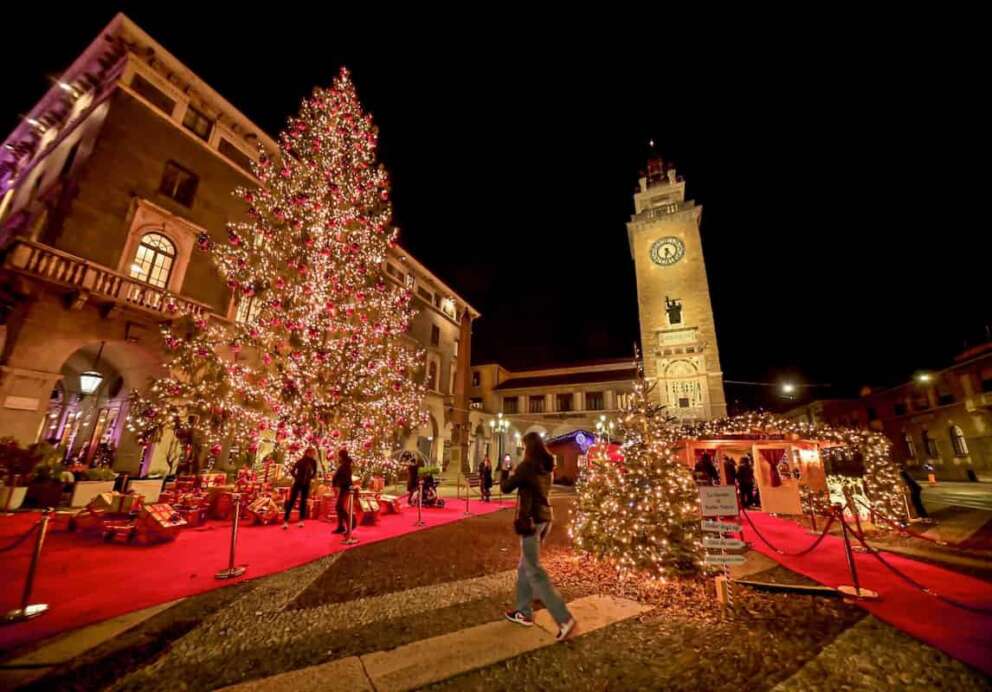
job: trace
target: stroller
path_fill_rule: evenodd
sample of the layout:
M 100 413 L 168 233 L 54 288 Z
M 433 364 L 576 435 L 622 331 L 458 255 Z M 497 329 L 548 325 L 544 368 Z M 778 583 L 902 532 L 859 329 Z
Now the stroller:
M 438 492 L 438 485 L 430 469 L 423 469 L 419 477 L 423 484 L 411 492 L 408 498 L 408 504 L 412 507 L 416 507 L 420 501 L 420 497 L 421 487 L 423 493 L 422 506 L 426 508 L 443 508 L 445 504 L 444 499 L 440 498 Z

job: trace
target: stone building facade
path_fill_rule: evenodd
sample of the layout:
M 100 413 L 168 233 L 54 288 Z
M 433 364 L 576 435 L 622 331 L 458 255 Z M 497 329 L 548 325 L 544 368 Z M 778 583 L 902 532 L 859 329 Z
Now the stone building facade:
M 635 265 L 641 333 L 641 346 L 646 377 L 657 384 L 653 394 L 678 418 L 690 420 L 719 418 L 726 415 L 726 403 L 713 313 L 699 228 L 703 209 L 685 197 L 685 181 L 659 159 L 652 159 L 634 197 L 635 212 L 627 226 L 631 255 Z
M 90 462 L 102 442 L 117 446 L 116 468 L 133 473 L 151 473 L 160 455 L 139 448 L 126 430 L 127 394 L 161 373 L 159 324 L 187 312 L 224 323 L 251 318 L 249 305 L 237 305 L 206 254 L 194 249 L 200 233 L 224 241 L 226 222 L 243 218 L 244 204 L 232 195 L 234 187 L 257 184 L 249 166 L 260 150 L 279 155 L 273 140 L 126 17 L 118 14 L 9 136 L 0 150 L 0 433 L 27 444 L 44 438 L 68 447 L 70 456 Z M 403 444 L 441 462 L 450 448 L 467 449 L 469 428 L 466 393 L 472 321 L 480 314 L 402 248 L 395 248 L 384 268 L 387 277 L 414 290 L 420 309 L 408 336 L 427 352 L 423 373 L 431 391 L 425 404 L 431 416 L 428 425 L 412 434 Z M 103 375 L 99 388 L 89 395 L 80 390 L 80 375 L 89 370 Z
M 859 399 L 815 401 L 794 408 L 785 415 L 791 418 L 834 425 L 867 427 L 884 432 L 892 443 L 894 457 L 916 475 L 923 477 L 931 470 L 942 480 L 959 480 L 992 479 L 992 341 L 970 349 L 957 356 L 951 365 L 939 371 L 920 373 L 911 380 L 895 387 L 874 391 L 866 388 Z
M 486 413 L 476 430 L 475 444 L 469 448 L 474 465 L 485 455 L 495 460 L 501 453 L 508 453 L 515 459 L 522 458 L 522 436 L 529 432 L 537 432 L 550 439 L 577 433 L 596 435 L 600 424 L 605 424 L 607 434 L 610 425 L 628 404 L 636 372 L 630 358 L 605 360 L 565 366 L 512 371 L 497 364 L 485 364 L 472 366 L 472 378 L 468 391 L 470 406 Z

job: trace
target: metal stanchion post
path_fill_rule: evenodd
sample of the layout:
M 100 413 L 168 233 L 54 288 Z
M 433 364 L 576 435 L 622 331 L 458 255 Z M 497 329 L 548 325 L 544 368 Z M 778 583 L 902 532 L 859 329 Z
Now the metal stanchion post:
M 818 534 L 815 512 L 815 508 L 813 500 L 813 494 L 810 490 L 807 494 L 809 509 L 811 527 L 808 533 L 815 535 Z
M 837 587 L 838 591 L 846 595 L 864 599 L 871 599 L 878 598 L 878 593 L 861 587 L 857 571 L 854 554 L 852 550 L 849 533 L 849 530 L 843 517 L 843 508 L 839 506 L 834 506 L 841 524 L 845 550 L 845 554 L 852 577 L 853 586 L 844 585 Z
M 466 478 L 466 486 L 465 509 L 464 516 L 471 516 L 471 513 L 469 509 L 469 499 L 471 487 Z M 481 479 L 480 481 L 480 489 L 481 487 Z
M 12 502 L 13 495 L 17 487 L 17 483 L 20 475 L 14 474 L 12 478 L 12 483 L 10 486 L 6 497 L 3 511 L 0 516 L 12 516 L 13 514 L 10 510 L 10 506 Z
M 233 519 L 228 567 L 216 573 L 215 578 L 222 580 L 241 576 L 246 570 L 246 566 L 235 566 L 236 547 L 238 534 L 238 529 L 240 513 L 240 493 L 232 493 L 233 510 Z
M 34 618 L 50 609 L 47 604 L 29 604 L 34 580 L 41 554 L 50 518 L 51 508 L 43 512 L 40 526 L 25 581 L 20 607 L 6 613 L 3 620 L 6 625 Z
M 359 539 L 353 536 L 354 514 L 354 505 L 358 498 L 358 489 L 356 488 L 351 491 L 351 502 L 349 503 L 348 524 L 346 535 L 342 543 L 346 545 L 350 545 L 358 543 Z
M 425 526 L 425 522 L 422 520 L 422 516 L 423 486 L 423 480 L 419 478 L 418 483 L 418 513 L 417 520 L 413 526 L 420 527 Z
M 850 490 L 845 488 L 844 493 L 847 500 L 847 505 L 852 509 L 857 529 L 858 536 L 862 539 L 864 539 L 864 534 L 860 520 L 860 512 L 858 507 Z M 865 552 L 866 550 L 861 544 L 852 546 L 852 550 L 856 552 Z

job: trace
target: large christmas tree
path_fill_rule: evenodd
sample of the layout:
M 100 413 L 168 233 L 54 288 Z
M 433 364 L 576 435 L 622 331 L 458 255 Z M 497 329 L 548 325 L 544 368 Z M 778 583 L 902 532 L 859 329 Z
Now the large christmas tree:
M 674 450 L 678 430 L 662 405 L 651 402 L 650 395 L 652 385 L 648 383 L 638 362 L 631 407 L 621 419 L 621 431 L 625 438 L 622 463 L 603 458 L 590 459 L 577 484 L 578 502 L 572 533 L 576 547 L 583 552 L 611 562 L 622 572 L 638 571 L 655 576 L 688 575 L 698 573 L 703 567 L 703 554 L 697 489 L 690 471 L 677 457 Z
M 311 444 L 328 451 L 345 445 L 366 473 L 383 469 L 401 429 L 419 426 L 424 388 L 415 378 L 424 358 L 405 336 L 413 316 L 410 290 L 387 281 L 383 271 L 388 249 L 394 244 L 398 231 L 391 223 L 388 175 L 376 161 L 377 131 L 370 116 L 364 112 L 347 71 L 343 69 L 329 89 L 316 88 L 281 134 L 279 159 L 262 158 L 255 171 L 262 185 L 236 191 L 248 206 L 248 221 L 229 224 L 227 243 L 213 243 L 201 237 L 201 246 L 211 251 L 219 269 L 238 298 L 241 316 L 233 342 L 255 358 L 253 369 L 236 372 L 233 386 L 246 403 L 270 412 L 270 422 L 259 422 L 255 438 L 271 424 L 276 442 L 292 453 Z

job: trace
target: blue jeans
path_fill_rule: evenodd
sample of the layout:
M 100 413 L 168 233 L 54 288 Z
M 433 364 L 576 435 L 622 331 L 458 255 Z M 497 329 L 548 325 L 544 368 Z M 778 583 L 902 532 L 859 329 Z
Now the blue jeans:
M 521 538 L 521 557 L 518 567 L 518 574 L 516 590 L 517 602 L 516 609 L 529 617 L 533 617 L 532 602 L 535 597 L 542 602 L 559 625 L 572 618 L 562 598 L 552 584 L 547 573 L 540 563 L 540 544 L 550 531 L 551 523 L 537 523 L 535 534 Z

